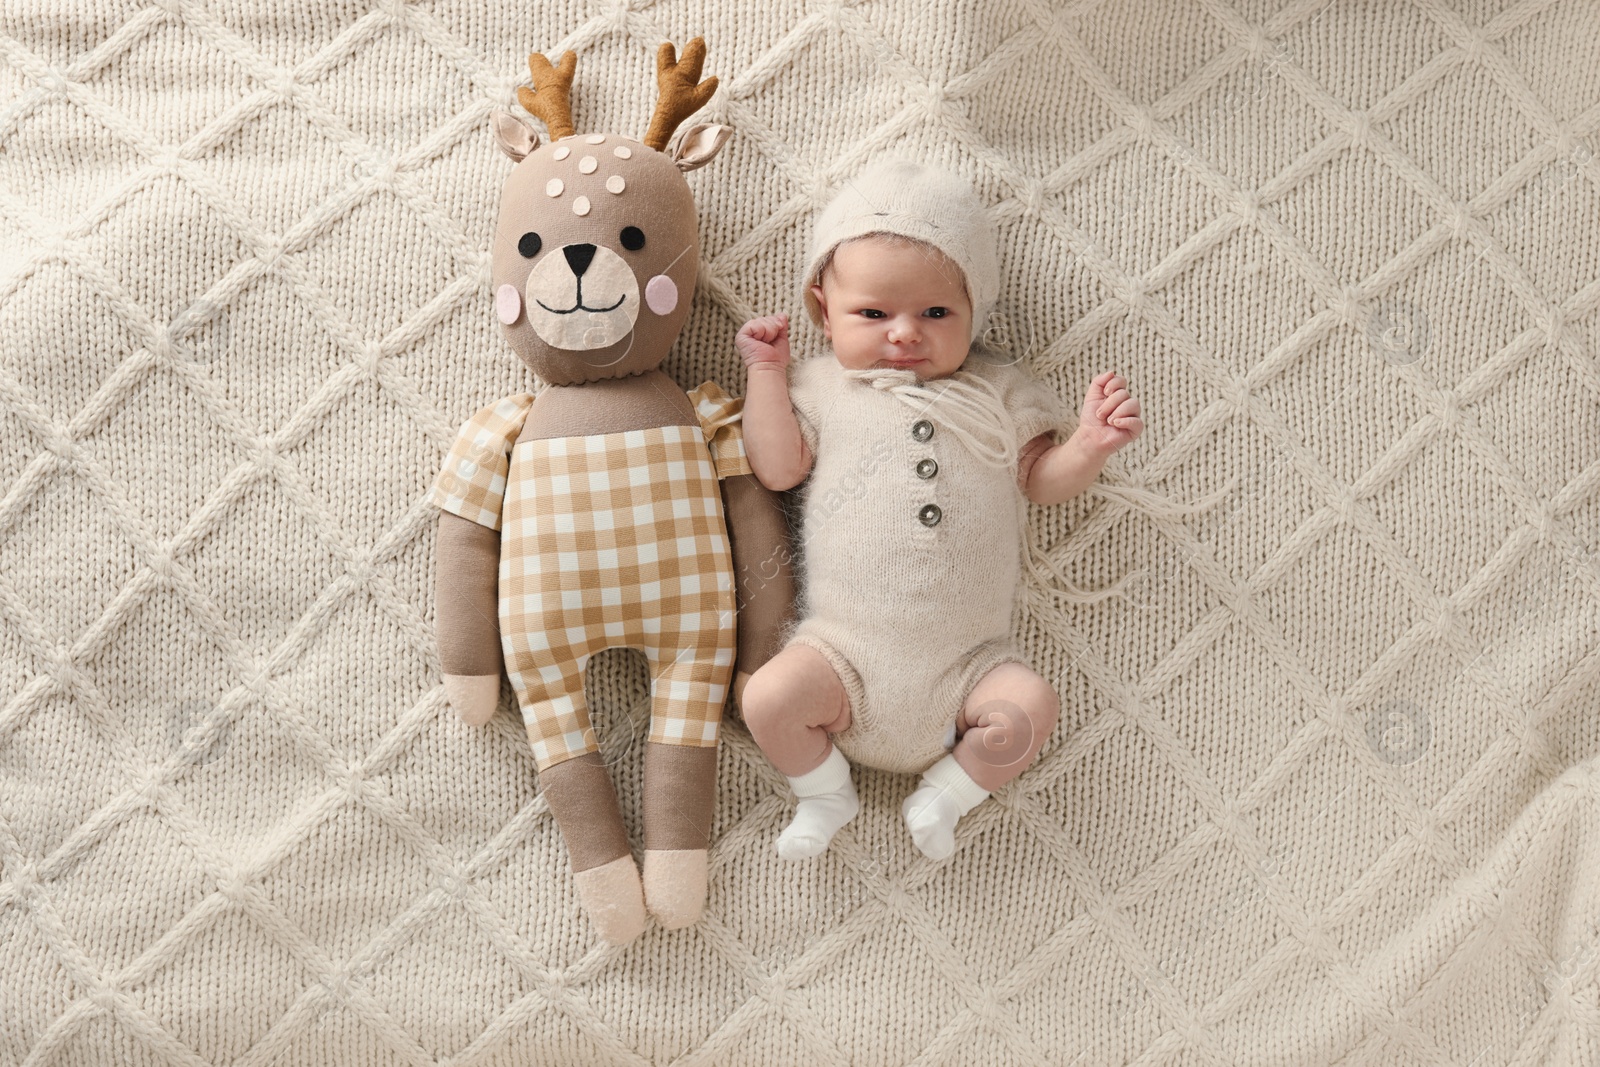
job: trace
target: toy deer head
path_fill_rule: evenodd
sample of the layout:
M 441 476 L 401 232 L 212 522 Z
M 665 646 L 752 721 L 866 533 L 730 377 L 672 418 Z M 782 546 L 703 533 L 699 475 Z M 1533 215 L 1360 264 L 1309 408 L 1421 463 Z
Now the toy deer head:
M 716 90 L 717 78 L 699 79 L 706 48 L 698 36 L 686 46 L 680 63 L 670 42 L 661 45 L 657 58 L 658 103 L 644 140 L 608 133 L 577 134 L 571 118 L 570 91 L 577 58 L 568 50 L 556 68 L 538 52 L 528 56 L 534 89 L 518 88 L 520 103 L 546 123 L 551 143 L 541 146 L 536 132 L 504 110 L 495 112 L 495 131 L 500 146 L 517 164 L 504 181 L 492 256 L 496 313 L 514 350 L 546 383 L 562 385 L 630 375 L 658 368 L 681 330 L 696 283 L 698 268 L 697 212 L 684 174 L 711 161 L 733 131 L 725 125 L 701 124 L 689 128 L 670 152 L 666 145 L 677 125 L 704 105 Z

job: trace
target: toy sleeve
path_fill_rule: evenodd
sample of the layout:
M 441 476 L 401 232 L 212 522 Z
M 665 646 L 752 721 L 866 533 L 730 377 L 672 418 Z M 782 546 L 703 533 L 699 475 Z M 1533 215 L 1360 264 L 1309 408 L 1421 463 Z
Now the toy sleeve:
M 694 407 L 715 466 L 717 478 L 721 480 L 753 473 L 746 454 L 744 443 L 742 418 L 743 398 L 729 397 L 715 382 L 706 381 L 687 393 Z
M 446 457 L 427 497 L 428 503 L 493 530 L 499 530 L 511 451 L 534 399 L 532 394 L 520 393 L 502 399 L 481 409 L 464 424 Z

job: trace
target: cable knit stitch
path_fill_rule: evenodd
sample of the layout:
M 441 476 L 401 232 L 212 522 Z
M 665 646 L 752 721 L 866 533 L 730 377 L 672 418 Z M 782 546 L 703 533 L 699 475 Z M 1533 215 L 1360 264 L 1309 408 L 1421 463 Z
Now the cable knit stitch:
M 9 1064 L 828 1064 L 1589 1065 L 1600 1062 L 1600 480 L 1596 83 L 1594 3 L 1009 4 L 959 0 L 526 5 L 52 1 L 8 4 L 0 16 L 0 615 L 0 1063 Z M 962 822 L 955 862 L 939 868 L 915 854 L 897 814 L 908 778 L 856 768 L 862 811 L 821 863 L 802 871 L 771 853 L 787 794 L 735 716 L 725 718 L 706 920 L 611 953 L 592 943 L 510 696 L 489 729 L 469 730 L 449 711 L 433 658 L 431 481 L 458 428 L 485 400 L 539 388 L 503 344 L 483 266 L 505 166 L 487 125 L 492 106 L 514 106 L 530 49 L 583 51 L 576 107 L 600 128 L 638 113 L 656 46 L 694 30 L 725 83 L 702 116 L 737 128 L 717 166 L 691 173 L 703 234 L 695 307 L 667 368 L 682 382 L 741 380 L 729 337 L 751 308 L 789 308 L 799 357 L 823 352 L 795 293 L 813 212 L 871 156 L 898 152 L 956 168 L 979 188 L 1005 248 L 995 322 L 1069 413 L 1096 369 L 1123 369 L 1148 405 L 1148 429 L 1079 500 L 1033 513 L 1034 553 L 1089 587 L 1140 570 L 1125 596 L 1075 605 L 1025 575 L 1013 639 L 1062 696 L 1062 721 L 1036 766 Z M 613 764 L 630 767 L 648 732 L 646 673 L 623 655 L 597 657 L 588 681 Z M 1121 494 L 1140 485 L 1184 501 L 1227 491 L 1211 512 L 1162 516 Z M 623 810 L 638 810 L 641 782 L 618 775 Z

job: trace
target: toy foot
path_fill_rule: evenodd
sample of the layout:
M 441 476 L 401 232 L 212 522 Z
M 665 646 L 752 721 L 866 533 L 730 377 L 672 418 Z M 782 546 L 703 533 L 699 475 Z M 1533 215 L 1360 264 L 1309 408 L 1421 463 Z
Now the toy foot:
M 605 942 L 616 945 L 625 944 L 642 932 L 647 921 L 639 873 L 631 854 L 626 854 L 603 865 L 574 873 L 581 906 Z
M 707 893 L 707 849 L 653 850 L 647 849 L 644 854 L 643 887 L 648 909 L 664 929 L 676 929 L 693 924 L 701 918 Z

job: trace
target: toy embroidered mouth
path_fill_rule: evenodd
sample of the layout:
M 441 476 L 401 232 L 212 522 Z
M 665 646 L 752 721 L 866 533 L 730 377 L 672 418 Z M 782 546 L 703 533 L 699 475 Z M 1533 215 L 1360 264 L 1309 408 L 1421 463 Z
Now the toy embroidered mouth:
M 550 307 L 541 301 L 535 300 L 541 308 L 554 314 L 564 315 L 580 311 L 605 313 L 619 308 L 626 299 L 626 294 L 622 295 L 611 307 L 599 308 L 593 308 L 583 305 L 580 279 L 577 292 L 577 301 L 573 307 L 566 309 L 558 309 Z

